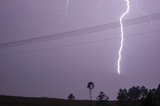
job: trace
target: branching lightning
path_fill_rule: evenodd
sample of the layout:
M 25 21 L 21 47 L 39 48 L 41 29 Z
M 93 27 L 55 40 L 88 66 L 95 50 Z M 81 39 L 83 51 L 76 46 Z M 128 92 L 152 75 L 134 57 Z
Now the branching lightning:
M 62 24 L 64 20 L 67 16 L 68 18 L 68 8 L 70 0 L 67 0 L 65 8 L 65 13 L 62 19 Z
M 125 0 L 127 5 L 127 9 L 122 15 L 119 20 L 120 20 L 120 24 L 121 34 L 121 39 L 120 46 L 118 54 L 119 54 L 117 66 L 117 71 L 119 75 L 120 73 L 120 71 L 121 67 L 120 67 L 122 55 L 122 51 L 124 43 L 124 30 L 123 23 L 123 19 L 126 14 L 128 14 L 128 13 L 130 9 L 130 4 L 129 0 Z
M 127 7 L 126 11 L 123 13 L 119 20 L 120 22 L 121 37 L 120 46 L 118 53 L 117 67 L 117 71 L 119 75 L 120 73 L 121 65 L 120 67 L 122 56 L 122 51 L 124 44 L 124 30 L 123 23 L 123 19 L 128 12 L 129 12 L 130 8 L 130 1 L 129 0 L 125 0 Z M 65 12 L 61 22 L 63 23 L 63 21 L 64 21 L 67 16 L 68 18 L 68 8 L 70 0 L 65 0 L 67 1 L 65 5 L 61 7 L 54 9 L 54 11 L 61 10 L 61 9 L 65 9 Z M 102 4 L 103 4 L 104 0 L 101 0 L 100 4 L 99 5 L 100 8 Z
M 99 8 L 100 7 L 103 5 L 104 1 L 105 0 L 101 0 L 99 4 Z
M 136 2 L 137 10 L 141 13 L 145 15 L 149 15 L 150 14 L 144 11 L 139 7 L 140 3 L 140 0 L 136 0 Z M 153 23 L 151 17 L 150 16 L 150 21 L 152 25 Z
M 63 21 L 64 21 L 67 16 L 68 18 L 68 8 L 70 0 L 67 0 L 65 5 L 61 7 L 56 8 L 53 10 L 51 11 L 57 11 L 63 9 L 65 9 L 65 12 L 62 18 L 61 23 L 63 23 Z
M 139 4 L 140 0 L 136 0 L 136 5 L 139 12 L 146 15 L 150 15 L 142 10 L 141 9 L 140 7 L 139 9 Z

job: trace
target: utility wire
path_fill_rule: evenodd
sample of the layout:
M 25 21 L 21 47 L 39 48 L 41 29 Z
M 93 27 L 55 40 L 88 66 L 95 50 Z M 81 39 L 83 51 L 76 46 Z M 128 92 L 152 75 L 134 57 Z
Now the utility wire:
M 43 36 L 34 38 L 21 40 L 5 43 L 0 44 L 0 49 L 5 48 L 19 46 L 23 45 L 36 43 L 38 42 L 42 42 L 58 39 L 74 36 L 85 34 L 96 32 L 107 30 L 108 30 L 120 27 L 119 21 L 111 23 L 96 26 L 80 29 L 78 30 L 74 30 L 66 32 L 55 34 Z M 126 26 L 138 24 L 147 22 L 151 21 L 158 20 L 160 19 L 160 13 L 155 13 L 157 14 L 154 14 L 138 17 L 130 19 L 124 20 L 123 21 L 123 25 Z
M 105 39 L 92 41 L 79 43 L 75 44 L 71 44 L 60 46 L 47 48 L 37 49 L 35 50 L 25 51 L 13 53 L 4 54 L 0 54 L 0 56 L 2 56 L 15 55 L 22 54 L 31 53 L 36 52 L 48 50 L 53 49 L 61 48 L 66 47 L 70 47 L 75 46 L 84 45 L 92 43 L 103 42 L 109 40 L 121 39 L 119 38 L 121 37 L 114 37 L 112 38 L 107 38 Z M 123 37 L 125 38 L 130 38 L 135 37 L 146 36 L 146 34 L 152 34 L 150 33 L 160 32 L 160 29 L 157 30 L 149 31 L 141 33 L 136 34 L 132 34 L 128 36 Z

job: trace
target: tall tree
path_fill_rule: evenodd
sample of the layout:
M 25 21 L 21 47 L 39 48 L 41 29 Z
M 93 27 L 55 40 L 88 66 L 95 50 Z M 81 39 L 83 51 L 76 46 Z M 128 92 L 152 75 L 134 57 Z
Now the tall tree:
M 91 92 L 94 87 L 94 83 L 93 82 L 89 82 L 87 86 L 87 87 L 89 90 L 90 100 L 92 100 L 92 92 Z
M 148 89 L 144 86 L 143 85 L 140 89 L 140 99 L 144 100 L 147 96 L 148 92 Z
M 156 106 L 160 106 L 160 84 L 156 90 L 155 94 L 153 98 L 154 101 Z
M 140 86 L 135 87 L 134 85 L 133 87 L 132 87 L 128 90 L 128 94 L 126 95 L 128 95 L 128 99 L 131 100 L 139 100 L 140 98 L 141 93 Z
M 154 88 L 155 89 L 150 89 L 148 92 L 147 96 L 144 103 L 144 106 L 155 106 L 155 102 L 154 98 L 155 98 L 156 89 Z
M 126 89 L 120 89 L 118 93 L 117 99 L 120 100 L 127 100 L 128 97 L 127 94 L 128 93 Z

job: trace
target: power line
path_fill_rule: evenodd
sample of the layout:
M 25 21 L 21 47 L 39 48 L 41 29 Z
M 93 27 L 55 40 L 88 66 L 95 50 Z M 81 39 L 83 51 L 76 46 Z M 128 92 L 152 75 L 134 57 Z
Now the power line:
M 81 29 L 77 30 L 70 31 L 56 34 L 48 35 L 34 38 L 21 40 L 5 43 L 0 44 L 0 49 L 2 48 L 13 47 L 22 45 L 31 44 L 39 42 L 43 42 L 52 40 L 64 38 L 74 36 L 85 34 L 96 32 L 107 30 L 108 30 L 120 27 L 119 21 L 115 22 L 106 24 L 100 25 L 95 26 Z M 126 26 L 133 25 L 147 22 L 151 21 L 158 20 L 160 19 L 160 13 L 155 13 L 157 14 L 154 14 L 138 17 L 130 19 L 128 19 L 123 21 L 125 27 Z
M 79 43 L 75 44 L 71 44 L 60 46 L 47 48 L 37 49 L 35 50 L 25 51 L 13 53 L 4 54 L 0 54 L 0 56 L 17 55 L 20 54 L 32 53 L 35 52 L 43 51 L 47 50 L 60 48 L 67 47 L 75 46 L 84 45 L 92 43 L 103 42 L 109 40 L 113 40 L 118 39 L 121 37 L 116 38 L 118 37 L 114 37 L 112 38 L 107 38 L 105 39 L 92 41 Z M 141 33 L 136 34 L 132 34 L 130 35 L 125 37 L 125 38 L 129 38 L 143 36 L 147 36 L 143 34 L 146 34 L 158 32 L 160 31 L 160 29 L 157 30 L 149 31 Z

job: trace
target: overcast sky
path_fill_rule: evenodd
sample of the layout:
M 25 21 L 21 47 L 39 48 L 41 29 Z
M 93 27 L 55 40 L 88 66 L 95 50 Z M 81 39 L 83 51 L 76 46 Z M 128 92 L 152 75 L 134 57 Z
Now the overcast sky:
M 95 85 L 93 92 L 93 99 L 97 96 L 100 91 L 105 92 L 111 99 L 115 99 L 118 91 L 121 88 L 129 88 L 132 86 L 143 85 L 149 88 L 157 87 L 160 82 L 160 28 L 160 20 L 129 26 L 124 28 L 125 36 L 125 41 L 122 53 L 121 73 L 119 76 L 116 71 L 117 67 L 118 52 L 120 45 L 120 28 L 76 36 L 61 39 L 26 45 L 6 48 L 0 48 L 0 94 L 8 95 L 29 96 L 45 97 L 66 98 L 71 93 L 73 93 L 77 99 L 89 99 L 89 93 L 87 87 L 87 82 L 92 81 Z M 109 23 L 116 22 L 126 9 L 125 0 L 70 0 L 66 6 L 68 0 L 0 0 L 0 44 L 20 40 L 27 39 L 59 33 Z M 130 0 L 130 11 L 124 19 L 128 19 L 160 12 L 160 0 Z

